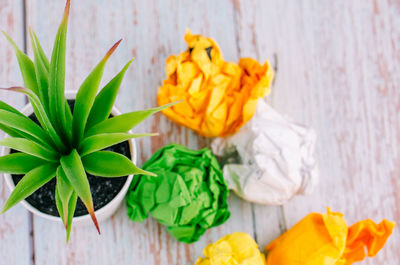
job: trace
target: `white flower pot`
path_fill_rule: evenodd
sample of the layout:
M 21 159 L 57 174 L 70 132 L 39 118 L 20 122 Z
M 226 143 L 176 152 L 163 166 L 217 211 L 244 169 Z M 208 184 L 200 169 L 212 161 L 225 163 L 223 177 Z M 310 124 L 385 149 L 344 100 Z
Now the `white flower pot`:
M 124 185 L 118 194 L 107 204 L 101 208 L 95 211 L 96 217 L 99 222 L 103 221 L 110 217 L 117 209 L 123 200 L 126 194 L 130 184 L 133 178 L 133 175 L 129 175 Z M 21 202 L 24 207 L 34 214 L 42 217 L 46 219 L 54 221 L 61 222 L 61 218 L 50 215 L 42 212 L 35 208 L 26 201 L 25 200 Z M 92 222 L 89 214 L 73 218 L 73 225 L 82 225 L 91 224 Z M 129 142 L 132 163 L 136 163 L 136 147 L 134 139 L 130 139 Z M 4 174 L 7 185 L 11 191 L 15 188 L 15 185 L 10 174 Z M 24 115 L 28 116 L 33 113 L 33 109 L 31 104 L 29 103 L 21 111 Z M 76 91 L 66 91 L 66 99 L 75 99 L 76 95 Z M 116 116 L 121 114 L 119 110 L 114 106 L 111 111 L 112 115 Z M 10 153 L 10 149 L 3 146 L 1 154 L 2 156 L 6 155 Z

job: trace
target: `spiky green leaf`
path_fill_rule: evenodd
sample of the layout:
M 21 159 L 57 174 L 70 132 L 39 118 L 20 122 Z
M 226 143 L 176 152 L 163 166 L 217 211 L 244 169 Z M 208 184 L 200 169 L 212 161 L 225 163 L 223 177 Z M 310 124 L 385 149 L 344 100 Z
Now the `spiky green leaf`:
M 38 92 L 36 79 L 35 68 L 33 63 L 29 57 L 23 52 L 19 49 L 15 42 L 3 31 L 3 33 L 12 46 L 15 52 L 24 82 L 25 86 L 37 94 Z
M 39 121 L 51 137 L 52 141 L 55 145 L 59 151 L 65 151 L 66 146 L 65 145 L 60 137 L 57 133 L 52 124 L 38 96 L 33 93 L 28 89 L 21 87 L 11 87 L 5 89 L 9 90 L 22 93 L 28 96 L 29 99 L 31 103 L 35 113 Z
M 69 199 L 68 208 L 68 219 L 67 224 L 68 222 L 67 233 L 67 242 L 68 244 L 70 233 L 71 235 L 72 221 L 73 220 L 76 207 L 76 203 L 78 200 L 78 195 L 75 193 L 77 192 L 73 192 L 70 201 Z
M 55 41 L 52 55 L 50 64 L 49 77 L 49 109 L 50 117 L 54 126 L 60 135 L 65 135 L 65 132 L 69 130 L 69 124 L 67 124 L 65 116 L 65 103 L 66 101 L 64 93 L 65 87 L 65 68 L 66 46 L 67 29 L 68 19 L 70 7 L 70 1 L 68 0 L 65 9 L 63 18 L 58 30 Z
M 121 41 L 120 40 L 109 50 L 104 58 L 98 64 L 92 71 L 84 81 L 80 87 L 77 94 L 73 114 L 73 137 L 75 144 L 80 142 L 84 135 L 85 127 L 88 117 L 96 96 L 106 63 L 113 52 L 117 47 Z
M 32 31 L 30 29 L 30 35 L 32 44 L 32 48 L 34 53 L 34 59 L 35 57 L 34 64 L 35 70 L 38 89 L 38 95 L 43 106 L 45 111 L 48 113 L 49 98 L 48 97 L 49 76 L 48 69 L 46 69 L 45 62 L 43 62 L 42 56 L 39 50 L 38 45 Z
M 73 118 L 70 106 L 69 105 L 67 100 L 65 103 L 65 114 L 66 122 L 69 124 L 71 124 L 70 129 L 71 127 L 71 130 L 67 132 L 68 137 L 69 135 L 69 140 L 72 140 L 72 120 Z
M 59 194 L 59 192 L 56 188 L 55 193 L 55 197 L 57 209 L 59 213 L 64 225 L 66 229 L 66 239 L 67 243 L 68 243 L 72 226 L 73 217 L 75 212 L 76 207 L 77 199 L 78 198 L 76 192 L 72 191 L 72 193 L 67 203 L 67 207 L 64 207 L 64 206 Z M 64 214 L 64 209 L 66 209 L 68 213 L 69 214 Z
M 2 101 L 0 101 L 0 109 L 9 111 L 15 114 L 17 114 L 21 116 L 24 116 L 21 112 L 4 102 Z
M 29 98 L 29 95 L 35 96 L 33 97 L 39 97 L 29 89 L 24 87 L 20 87 L 16 86 L 17 87 L 0 88 L 0 89 L 10 91 L 23 93 L 27 95 Z M 42 126 L 43 128 L 44 126 L 44 122 L 37 108 L 36 103 L 35 105 L 32 101 L 31 103 L 34 110 L 35 115 L 36 115 L 39 122 Z M 39 99 L 38 100 L 39 102 Z
M 12 137 L 23 137 L 18 131 L 2 124 L 0 124 L 0 130 L 1 130 L 7 134 Z
M 13 149 L 19 151 L 26 153 L 51 162 L 57 162 L 59 157 L 57 153 L 38 144 L 34 142 L 24 138 L 5 138 L 1 140 L 0 139 L 0 144 L 1 146 L 5 146 Z
M 55 199 L 57 210 L 64 225 L 65 227 L 64 210 L 63 204 L 59 195 L 58 189 L 56 187 L 55 192 Z
M 52 141 L 48 134 L 39 126 L 27 117 L 16 114 L 9 111 L 4 110 L 0 110 L 0 123 L 4 125 L 13 129 L 16 129 L 25 133 L 29 135 L 33 139 L 37 142 L 48 148 L 53 148 L 50 144 Z
M 81 199 L 86 203 L 91 204 L 92 199 L 88 180 L 78 152 L 74 148 L 71 153 L 68 155 L 61 157 L 60 161 L 62 166 L 63 171 L 68 180 Z
M 68 243 L 70 236 L 72 225 L 74 215 L 76 207 L 78 197 L 76 192 L 73 192 L 68 204 L 68 216 L 67 225 L 68 223 L 66 239 L 67 243 Z
M 133 112 L 127 113 L 113 117 L 102 122 L 94 126 L 86 132 L 86 137 L 98 134 L 111 133 L 125 133 L 127 132 L 147 118 L 153 114 L 176 104 L 177 102 L 167 104 L 159 107 L 146 110 L 135 111 Z
M 32 31 L 33 36 L 39 53 L 41 60 L 44 66 L 47 71 L 48 72 L 49 72 L 50 66 L 49 60 L 48 59 L 34 31 Z
M 46 161 L 34 156 L 28 154 L 22 153 L 14 153 L 12 154 L 11 154 L 0 157 L 0 172 L 4 173 L 15 174 L 24 174 L 41 165 L 47 163 Z
M 30 135 L 25 133 L 21 131 L 2 124 L 0 124 L 0 130 L 2 130 L 9 135 L 13 137 L 21 137 L 25 138 L 38 142 L 35 138 L 30 136 Z M 16 114 L 26 118 L 23 114 L 11 106 L 2 101 L 0 101 L 0 109 L 9 111 Z
M 41 123 L 52 139 L 54 143 L 57 147 L 59 151 L 65 151 L 66 147 L 64 143 L 59 135 L 56 131 L 51 122 L 49 117 L 46 112 L 46 111 L 39 98 L 34 94 L 28 90 L 24 89 L 21 89 L 16 91 L 23 93 L 27 95 L 32 105 L 36 115 L 38 119 Z
M 30 139 L 34 139 L 28 135 L 28 136 L 24 133 L 16 129 L 11 128 L 3 124 L 0 124 L 0 130 L 4 131 L 7 134 L 13 137 L 22 137 Z M 2 101 L 0 101 L 0 109 L 9 111 L 11 112 L 19 115 L 25 117 L 23 114 L 11 106 Z
M 88 180 L 80 157 L 77 151 L 73 149 L 70 154 L 65 156 L 61 157 L 60 161 L 64 172 L 74 190 L 81 199 L 92 218 L 93 221 L 100 234 L 100 232 L 97 220 L 95 216 L 93 203 Z
M 85 129 L 86 131 L 93 126 L 105 120 L 109 117 L 117 95 L 118 91 L 126 72 L 133 60 L 128 62 L 120 72 L 108 83 L 106 85 L 99 93 L 96 97 L 90 112 Z
M 57 181 L 56 188 L 58 189 L 60 197 L 61 198 L 63 203 L 67 206 L 68 202 L 73 191 L 73 188 L 70 183 L 62 168 L 62 166 L 59 166 L 56 173 Z
M 98 176 L 105 177 L 116 177 L 125 176 L 133 174 L 141 174 L 146 175 L 155 176 L 155 174 L 141 169 L 134 164 L 125 156 L 114 152 L 106 151 L 97 151 L 81 158 L 86 171 L 91 174 Z
M 62 212 L 59 212 L 62 219 L 66 228 L 68 227 L 68 207 L 69 201 L 71 198 L 73 192 L 73 188 L 71 185 L 62 168 L 62 166 L 59 166 L 56 173 L 56 187 L 57 195 L 59 198 L 61 202 Z
M 52 179 L 56 175 L 57 164 L 46 164 L 37 167 L 28 172 L 18 183 L 6 202 L 1 213 L 5 212 L 13 206 L 29 196 L 34 192 Z
M 100 134 L 88 137 L 83 140 L 79 146 L 79 152 L 81 156 L 84 156 L 111 146 L 120 143 L 129 139 L 134 138 L 149 136 L 153 136 L 158 135 L 153 133 L 141 134 L 116 133 L 115 133 L 108 134 Z

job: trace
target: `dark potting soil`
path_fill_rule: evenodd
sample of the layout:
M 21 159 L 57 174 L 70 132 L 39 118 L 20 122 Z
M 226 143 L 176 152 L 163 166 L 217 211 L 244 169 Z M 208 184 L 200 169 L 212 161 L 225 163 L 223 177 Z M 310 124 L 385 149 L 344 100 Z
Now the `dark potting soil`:
M 93 200 L 95 210 L 98 210 L 110 202 L 120 191 L 127 180 L 127 176 L 112 178 L 105 178 L 91 175 L 87 173 L 87 175 Z M 40 188 L 27 198 L 25 200 L 35 208 L 44 213 L 55 216 L 59 216 L 56 205 L 55 198 L 55 194 L 56 178 L 53 179 Z M 122 154 L 131 159 L 129 142 L 126 141 L 105 149 L 106 150 Z M 74 215 L 75 217 L 84 215 L 88 213 L 84 205 L 79 198 Z M 17 175 L 11 175 L 15 185 L 21 180 L 24 175 Z M 36 116 L 33 114 L 28 117 L 37 123 L 38 123 Z M 67 101 L 73 110 L 74 101 Z M 17 151 L 11 150 L 12 154 Z

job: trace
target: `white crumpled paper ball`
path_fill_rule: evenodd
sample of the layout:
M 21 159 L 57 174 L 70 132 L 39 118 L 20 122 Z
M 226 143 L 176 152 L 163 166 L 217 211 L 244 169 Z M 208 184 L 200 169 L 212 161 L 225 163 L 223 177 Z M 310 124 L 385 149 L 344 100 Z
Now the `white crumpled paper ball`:
M 256 113 L 251 120 L 234 135 L 223 138 L 216 138 L 211 145 L 214 154 L 220 157 L 223 167 L 224 177 L 230 189 L 244 199 L 252 202 L 271 205 L 280 205 L 285 203 L 297 194 L 306 194 L 311 192 L 318 182 L 318 170 L 314 156 L 314 148 L 316 140 L 316 135 L 314 131 L 289 121 L 262 100 L 259 100 Z

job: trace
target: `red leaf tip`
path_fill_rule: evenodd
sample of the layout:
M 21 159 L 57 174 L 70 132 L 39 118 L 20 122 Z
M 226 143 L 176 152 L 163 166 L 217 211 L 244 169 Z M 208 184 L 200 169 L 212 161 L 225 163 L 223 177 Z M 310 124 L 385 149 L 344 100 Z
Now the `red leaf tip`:
M 18 86 L 14 86 L 12 87 L 4 88 L 0 88 L 0 90 L 4 90 L 15 91 L 21 91 L 26 90 L 26 88 Z
M 94 211 L 93 205 L 89 206 L 91 207 L 87 207 L 87 209 L 95 226 L 99 234 L 101 234 L 98 222 L 96 217 Z
M 67 0 L 64 12 L 64 19 L 66 20 L 68 18 L 70 10 L 70 0 Z
M 115 43 L 110 49 L 107 53 L 105 57 L 107 59 L 110 57 L 119 45 L 121 43 L 122 39 L 121 39 Z

